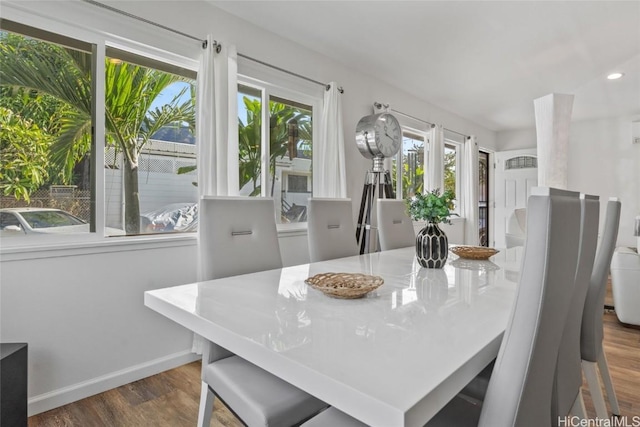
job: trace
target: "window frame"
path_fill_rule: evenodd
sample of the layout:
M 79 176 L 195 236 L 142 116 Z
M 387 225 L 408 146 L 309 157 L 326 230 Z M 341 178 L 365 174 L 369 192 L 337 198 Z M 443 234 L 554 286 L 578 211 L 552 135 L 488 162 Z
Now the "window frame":
M 455 189 L 454 209 L 450 212 L 457 214 L 461 218 L 463 218 L 462 213 L 462 204 L 464 201 L 462 183 L 462 171 L 464 167 L 464 149 L 465 139 L 464 135 L 459 134 L 456 132 L 445 130 L 444 143 L 445 148 L 454 149 L 455 151 L 455 160 L 456 164 L 455 177 L 456 182 Z
M 250 61 L 239 58 L 238 65 L 237 86 L 246 86 L 262 92 L 262 105 L 268 105 L 272 97 L 299 103 L 312 107 L 312 158 L 310 179 L 311 179 L 311 197 L 317 193 L 317 180 L 313 179 L 313 171 L 318 170 L 317 147 L 320 142 L 320 131 L 322 118 L 323 96 L 324 87 L 303 82 L 299 79 L 254 63 Z M 261 146 L 261 182 L 270 184 L 270 177 L 268 164 L 270 155 L 269 149 L 270 145 L 269 136 L 269 108 L 262 107 L 261 111 L 262 117 Z M 278 221 L 277 226 L 279 231 L 286 230 L 307 229 L 307 222 L 295 223 L 282 223 Z M 269 185 L 261 185 L 261 197 L 270 197 L 268 193 Z
M 423 187 L 424 189 L 424 180 L 426 176 L 429 165 L 428 164 L 429 140 L 428 131 L 420 130 L 410 126 L 403 125 L 403 121 L 399 120 L 401 124 L 402 137 L 404 138 L 405 134 L 411 134 L 420 138 L 422 138 L 423 146 L 423 157 L 422 162 L 424 166 Z M 394 188 L 396 199 L 404 200 L 402 195 L 404 191 L 403 184 L 403 174 L 404 170 L 402 161 L 403 155 L 402 146 L 392 158 L 396 163 L 396 188 Z M 391 161 L 388 169 L 392 171 L 392 163 Z M 399 165 L 403 167 L 398 167 Z
M 107 236 L 106 228 L 105 169 L 94 165 L 105 165 L 105 151 L 99 141 L 105 141 L 105 62 L 107 49 L 112 48 L 197 73 L 201 48 L 198 42 L 181 40 L 173 35 L 153 30 L 146 24 L 127 18 L 105 15 L 95 19 L 93 6 L 79 2 L 62 11 L 55 5 L 44 5 L 37 10 L 30 11 L 9 3 L 3 6 L 3 21 L 10 21 L 18 26 L 31 27 L 42 34 L 51 33 L 55 39 L 42 39 L 47 42 L 60 44 L 56 37 L 72 39 L 79 43 L 91 45 L 94 70 L 92 90 L 93 100 L 93 135 L 91 168 L 92 197 L 95 201 L 95 218 L 91 218 L 91 232 L 49 235 L 42 239 L 2 238 L 1 254 L 16 254 L 18 259 L 23 259 L 23 255 L 33 251 L 35 258 L 46 257 L 48 251 L 63 249 L 73 251 L 79 248 L 94 247 L 96 252 L 110 251 L 119 246 L 131 247 L 151 243 L 155 245 L 164 241 L 171 245 L 184 245 L 186 241 L 196 241 L 196 233 L 181 233 L 177 236 L 164 233 L 126 236 Z M 126 36 L 114 35 L 110 29 L 116 24 Z M 28 37 L 36 37 L 32 34 L 18 32 Z M 6 28 L 7 31 L 17 32 L 13 28 Z

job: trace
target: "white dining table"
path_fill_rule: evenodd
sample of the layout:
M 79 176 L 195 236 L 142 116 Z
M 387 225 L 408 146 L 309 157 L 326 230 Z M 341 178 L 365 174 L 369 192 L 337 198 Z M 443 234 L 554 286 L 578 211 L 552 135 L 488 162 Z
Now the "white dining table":
M 302 265 L 149 291 L 144 294 L 145 305 L 181 325 L 371 426 L 422 426 L 445 405 L 497 355 L 514 299 L 519 273 L 522 248 L 505 249 L 486 261 L 464 260 L 451 253 L 444 269 L 421 268 L 415 260 L 415 249 L 411 247 Z M 329 297 L 305 284 L 307 277 L 326 272 L 363 273 L 382 277 L 385 284 L 361 299 L 338 299 Z

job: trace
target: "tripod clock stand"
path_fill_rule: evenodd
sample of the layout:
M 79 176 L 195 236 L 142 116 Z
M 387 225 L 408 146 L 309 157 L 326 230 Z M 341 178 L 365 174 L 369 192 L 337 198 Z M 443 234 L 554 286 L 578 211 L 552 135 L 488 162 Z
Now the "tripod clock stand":
M 360 248 L 360 254 L 371 251 L 371 218 L 376 198 L 376 188 L 379 187 L 379 197 L 395 198 L 390 173 L 384 169 L 384 159 L 397 153 L 401 145 L 402 131 L 398 121 L 393 115 L 384 112 L 363 117 L 359 122 L 356 128 L 356 144 L 362 155 L 373 160 L 373 168 L 366 173 L 356 232 L 356 239 Z
M 388 170 L 384 170 L 383 163 L 384 157 L 375 157 L 373 160 L 373 168 L 366 173 L 361 201 L 356 232 L 356 239 L 360 248 L 360 254 L 371 252 L 371 216 L 376 198 L 376 187 L 379 187 L 379 198 L 395 199 L 395 195 L 393 189 L 390 174 Z

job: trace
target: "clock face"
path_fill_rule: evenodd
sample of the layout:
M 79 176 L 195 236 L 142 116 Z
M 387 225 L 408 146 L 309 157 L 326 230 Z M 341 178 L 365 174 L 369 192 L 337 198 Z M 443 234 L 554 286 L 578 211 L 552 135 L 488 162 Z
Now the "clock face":
M 356 128 L 356 143 L 361 154 L 367 158 L 391 157 L 397 153 L 401 146 L 402 140 L 402 130 L 399 123 L 395 117 L 388 113 L 381 113 L 363 117 L 359 122 Z
M 381 153 L 385 157 L 390 157 L 396 154 L 401 146 L 402 138 L 402 133 L 400 125 L 396 118 L 390 114 L 385 113 L 380 116 L 376 122 L 375 126 L 376 128 L 376 144 Z

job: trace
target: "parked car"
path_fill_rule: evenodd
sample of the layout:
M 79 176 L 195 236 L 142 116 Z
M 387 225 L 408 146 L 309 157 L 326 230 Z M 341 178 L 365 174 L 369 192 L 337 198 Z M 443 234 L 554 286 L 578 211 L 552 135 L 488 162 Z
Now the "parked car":
M 141 214 L 140 221 L 141 224 L 140 229 L 142 233 L 186 232 L 193 231 L 197 231 L 198 223 L 198 207 L 197 203 L 191 202 L 169 204 L 161 207 Z
M 140 219 L 140 229 L 142 233 L 190 232 L 198 230 L 198 204 L 194 202 L 172 203 L 161 207 L 141 214 Z M 285 212 L 283 212 L 281 217 L 283 223 L 298 222 L 307 222 L 306 206 L 296 205 L 297 204 L 289 205 L 287 203 Z
M 50 208 L 37 208 L 24 207 L 20 208 L 4 208 L 0 209 L 0 235 L 4 237 L 44 234 L 55 234 L 86 233 L 90 231 L 90 225 L 85 221 L 63 210 Z M 108 235 L 123 235 L 126 233 L 122 230 L 108 227 L 106 231 Z

